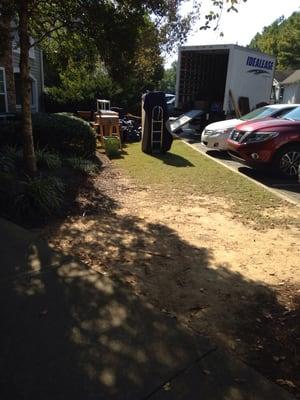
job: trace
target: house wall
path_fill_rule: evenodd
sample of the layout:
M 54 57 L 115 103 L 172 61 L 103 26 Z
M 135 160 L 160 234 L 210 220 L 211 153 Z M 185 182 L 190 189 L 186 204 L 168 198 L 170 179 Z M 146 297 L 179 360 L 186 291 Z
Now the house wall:
M 36 106 L 32 108 L 33 112 L 41 111 L 42 107 L 42 103 L 43 81 L 42 58 L 42 51 L 35 47 L 31 49 L 29 60 L 30 64 L 30 75 L 35 83 L 36 92 L 34 95 L 36 98 Z M 17 73 L 19 72 L 19 68 L 20 56 L 19 49 L 13 51 L 13 62 L 14 72 Z
M 7 112 L 16 112 L 15 92 L 15 88 L 13 71 L 12 60 L 12 43 L 8 38 L 8 42 L 6 47 L 1 49 L 2 50 L 0 60 L 0 67 L 4 69 L 5 80 L 6 96 L 6 100 Z M 8 33 L 10 30 L 10 20 L 7 19 L 7 21 L 3 21 L 3 28 L 7 27 Z M 7 37 L 9 38 L 9 33 Z
M 286 85 L 284 88 L 283 98 L 282 103 L 292 104 L 299 103 L 300 103 L 300 84 L 298 83 L 294 83 L 296 84 Z
M 14 36 L 13 43 L 11 39 L 5 49 L 1 47 L 0 68 L 5 70 L 4 71 L 6 98 L 5 100 L 6 104 L 6 112 L 14 112 L 20 110 L 21 106 L 20 104 L 16 104 L 16 94 L 14 73 L 19 73 L 20 49 L 16 47 L 16 39 Z M 32 47 L 29 54 L 30 74 L 33 82 L 34 94 L 34 106 L 32 106 L 32 112 L 42 111 L 42 97 L 44 77 L 43 76 L 43 59 L 42 51 L 36 47 Z M 7 29 L 10 34 L 11 31 L 10 21 L 7 21 Z M 2 22 L 3 26 L 5 27 L 4 23 Z

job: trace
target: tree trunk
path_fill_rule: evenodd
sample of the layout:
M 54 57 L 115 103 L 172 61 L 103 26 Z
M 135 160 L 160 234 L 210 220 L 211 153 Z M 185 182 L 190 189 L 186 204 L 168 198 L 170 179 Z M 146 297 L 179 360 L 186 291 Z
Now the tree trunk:
M 32 131 L 31 104 L 31 85 L 30 76 L 29 53 L 30 44 L 28 16 L 28 0 L 20 0 L 19 21 L 19 28 L 20 50 L 20 68 L 21 86 L 22 108 L 22 124 L 23 146 L 23 159 L 26 172 L 31 176 L 35 176 L 37 172 L 36 160 L 35 155 Z

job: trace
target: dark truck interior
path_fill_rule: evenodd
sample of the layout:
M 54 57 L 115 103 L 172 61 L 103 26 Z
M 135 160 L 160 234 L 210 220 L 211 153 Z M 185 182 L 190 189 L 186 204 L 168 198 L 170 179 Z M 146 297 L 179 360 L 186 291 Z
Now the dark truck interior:
M 198 109 L 203 110 L 205 114 L 209 114 L 209 119 L 206 123 L 224 119 L 223 106 L 229 55 L 229 50 L 214 50 L 201 51 L 191 50 L 183 50 L 181 54 L 180 76 L 179 87 L 179 100 L 178 107 L 184 112 L 193 109 Z

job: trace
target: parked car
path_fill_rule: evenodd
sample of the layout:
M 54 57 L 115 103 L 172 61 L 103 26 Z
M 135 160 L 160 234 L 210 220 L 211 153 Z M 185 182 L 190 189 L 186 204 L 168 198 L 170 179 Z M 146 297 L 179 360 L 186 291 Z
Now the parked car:
M 258 108 L 247 114 L 246 114 L 239 119 L 233 119 L 216 122 L 208 125 L 206 127 L 202 132 L 201 141 L 207 148 L 224 151 L 224 150 L 228 150 L 227 140 L 232 129 L 244 121 L 256 119 L 271 118 L 279 118 L 298 107 L 300 107 L 300 105 L 296 104 L 275 104 Z
M 174 94 L 170 94 L 166 93 L 165 95 L 167 106 L 169 113 L 169 114 L 173 114 L 175 107 L 175 96 Z
M 300 162 L 300 106 L 294 110 L 288 113 L 280 119 L 273 119 L 254 121 L 249 121 L 239 125 L 232 131 L 228 140 L 229 153 L 232 158 L 252 167 L 270 167 L 280 173 L 283 177 L 296 179 L 298 175 L 298 170 Z

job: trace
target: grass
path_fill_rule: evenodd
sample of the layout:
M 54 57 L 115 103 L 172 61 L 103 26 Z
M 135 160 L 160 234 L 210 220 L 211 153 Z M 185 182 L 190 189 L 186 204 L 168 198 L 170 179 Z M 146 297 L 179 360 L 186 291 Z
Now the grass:
M 147 188 L 160 189 L 162 193 L 182 196 L 196 195 L 225 200 L 233 214 L 244 222 L 252 222 L 261 226 L 267 226 L 280 221 L 274 214 L 274 209 L 284 207 L 291 207 L 271 193 L 243 177 L 227 169 L 188 146 L 179 140 L 174 140 L 171 151 L 163 155 L 153 156 L 142 153 L 140 143 L 131 144 L 126 147 L 127 155 L 113 162 L 126 171 L 135 180 L 137 184 Z M 281 217 L 280 222 L 283 222 Z

